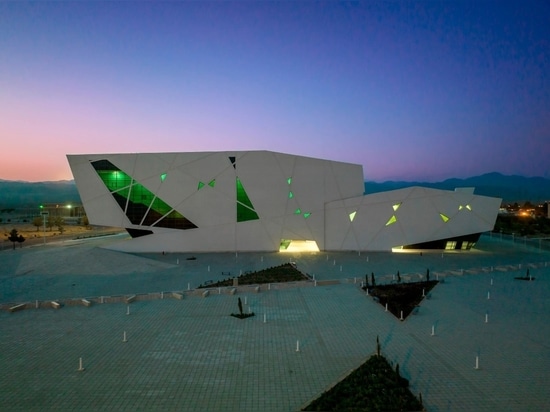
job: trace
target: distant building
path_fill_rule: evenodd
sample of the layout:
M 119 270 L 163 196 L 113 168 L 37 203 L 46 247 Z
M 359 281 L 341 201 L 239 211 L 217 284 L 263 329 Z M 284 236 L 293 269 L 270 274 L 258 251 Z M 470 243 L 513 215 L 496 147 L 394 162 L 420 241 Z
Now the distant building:
M 360 165 L 266 151 L 67 155 L 90 224 L 123 227 L 133 238 L 113 245 L 114 249 L 131 252 L 163 252 L 284 251 L 316 250 L 337 251 L 384 251 L 411 248 L 469 249 L 483 232 L 492 231 L 502 199 L 473 195 L 473 188 L 451 191 L 415 187 L 364 195 L 364 175 Z

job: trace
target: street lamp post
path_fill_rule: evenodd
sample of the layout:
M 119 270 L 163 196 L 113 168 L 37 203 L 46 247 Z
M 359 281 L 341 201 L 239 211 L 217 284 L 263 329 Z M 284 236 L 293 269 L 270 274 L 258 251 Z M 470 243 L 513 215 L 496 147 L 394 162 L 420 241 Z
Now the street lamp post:
M 49 214 L 49 212 L 47 211 L 41 211 L 41 213 L 43 220 L 43 236 L 44 246 L 46 243 L 46 219 Z

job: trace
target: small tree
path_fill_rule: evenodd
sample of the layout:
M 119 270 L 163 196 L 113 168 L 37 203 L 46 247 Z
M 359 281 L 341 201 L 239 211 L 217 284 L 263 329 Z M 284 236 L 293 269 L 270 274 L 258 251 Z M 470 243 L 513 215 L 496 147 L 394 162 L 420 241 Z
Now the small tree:
M 38 233 L 39 229 L 43 224 L 43 218 L 41 217 L 35 217 L 34 219 L 33 217 L 32 224 L 37 227 L 37 231 Z
M 14 228 L 9 232 L 8 239 L 10 241 L 13 243 L 13 248 L 15 251 L 15 243 L 18 242 L 19 242 L 19 236 L 18 231 Z
M 368 274 L 365 274 L 365 287 L 368 288 L 369 286 Z
M 426 274 L 426 281 L 429 282 L 430 278 L 430 272 L 428 267 Z
M 397 271 L 397 282 L 400 283 L 401 281 L 400 273 L 401 272 Z
M 378 335 L 377 334 L 376 343 L 376 350 L 377 356 L 380 356 L 381 354 L 381 349 Z
M 85 214 L 84 216 L 83 216 L 81 221 L 83 226 L 88 229 L 89 224 L 89 220 Z
M 59 231 L 62 235 L 65 230 L 64 225 L 64 219 L 58 216 L 54 220 L 54 225 L 57 226 L 58 231 Z
M 26 240 L 24 239 L 26 238 L 21 235 L 19 235 L 17 239 L 17 241 L 20 245 L 20 248 L 22 248 L 22 243 Z
M 375 287 L 376 286 L 375 281 L 375 277 L 373 271 L 371 274 L 371 281 L 372 287 Z

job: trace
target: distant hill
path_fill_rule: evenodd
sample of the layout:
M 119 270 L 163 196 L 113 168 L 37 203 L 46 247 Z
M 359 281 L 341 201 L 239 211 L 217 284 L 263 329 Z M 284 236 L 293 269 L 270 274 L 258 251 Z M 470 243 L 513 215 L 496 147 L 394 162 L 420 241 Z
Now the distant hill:
M 502 198 L 503 202 L 510 203 L 517 202 L 521 204 L 526 201 L 530 201 L 534 203 L 542 202 L 550 200 L 550 179 L 546 179 L 541 177 L 524 177 L 515 175 L 509 176 L 504 175 L 495 172 L 464 179 L 448 179 L 442 182 L 433 183 L 421 182 L 411 182 L 389 181 L 381 183 L 367 181 L 365 184 L 365 193 L 374 193 L 414 186 L 420 186 L 445 190 L 453 190 L 458 187 L 475 187 L 475 194 L 494 197 Z
M 74 181 L 38 182 L 8 181 L 0 179 L 0 208 L 38 207 L 38 205 L 45 203 L 80 203 L 80 198 Z
M 475 187 L 475 194 L 502 198 L 504 202 L 515 202 L 522 203 L 526 201 L 539 202 L 550 200 L 550 179 L 539 177 L 508 176 L 497 173 L 489 173 L 483 175 L 462 179 L 448 179 L 439 183 L 416 182 L 390 181 L 379 183 L 369 181 L 365 182 L 365 193 L 374 193 L 414 186 L 420 186 L 446 190 L 453 190 L 457 187 Z M 10 181 L 0 180 L 0 208 L 29 207 L 35 207 L 42 203 L 81 203 L 80 198 L 74 181 L 38 182 Z

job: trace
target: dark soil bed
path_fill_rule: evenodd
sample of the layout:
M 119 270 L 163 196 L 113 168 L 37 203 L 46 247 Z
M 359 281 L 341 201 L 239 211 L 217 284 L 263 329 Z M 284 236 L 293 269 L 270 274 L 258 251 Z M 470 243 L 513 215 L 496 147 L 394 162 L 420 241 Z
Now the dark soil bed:
M 400 376 L 398 372 L 398 366 L 395 371 L 383 356 L 373 355 L 366 362 L 340 382 L 301 410 L 308 411 L 423 411 L 422 402 L 413 395 L 408 388 L 409 384 L 408 380 Z
M 244 319 L 255 316 L 253 312 L 252 313 L 240 314 L 241 313 L 237 314 L 232 313 L 230 316 L 240 319 Z
M 271 283 L 287 282 L 308 280 L 310 278 L 298 270 L 296 266 L 290 263 L 287 263 L 282 265 L 268 268 L 258 271 L 241 275 L 237 277 L 238 285 L 264 284 Z M 209 288 L 216 287 L 233 286 L 233 278 L 230 278 L 206 285 L 201 285 L 197 288 Z
M 429 291 L 435 287 L 440 282 L 435 280 L 428 281 L 379 285 L 373 287 L 369 287 L 369 295 L 375 297 L 382 306 L 387 307 L 392 314 L 398 318 L 401 318 L 401 310 L 403 313 L 403 319 L 413 312 L 424 298 L 423 294 L 428 295 Z

